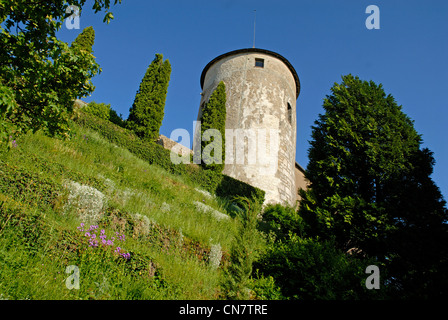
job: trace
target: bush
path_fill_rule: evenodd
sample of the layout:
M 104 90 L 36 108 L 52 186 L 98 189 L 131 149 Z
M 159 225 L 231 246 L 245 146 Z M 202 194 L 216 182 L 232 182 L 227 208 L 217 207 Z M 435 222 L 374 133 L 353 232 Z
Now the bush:
M 277 242 L 268 250 L 261 260 L 255 263 L 254 268 L 258 269 L 263 276 L 272 276 L 276 284 L 280 286 L 282 295 L 288 299 L 311 300 L 334 300 L 380 298 L 383 294 L 383 290 L 367 290 L 364 282 L 367 276 L 364 272 L 367 266 L 376 263 L 361 260 L 347 255 L 337 249 L 332 241 L 321 241 L 314 239 L 304 239 L 295 234 L 291 233 L 288 238 Z
M 251 290 L 251 299 L 260 300 L 279 300 L 284 299 L 281 293 L 281 289 L 275 283 L 275 279 L 271 276 L 265 277 L 259 275 L 257 271 L 255 277 L 251 278 L 249 282 L 249 286 Z
M 58 194 L 58 190 L 63 188 L 55 182 L 41 176 L 40 174 L 32 172 L 23 168 L 12 166 L 0 161 L 0 193 L 14 197 L 15 200 L 20 201 L 26 201 L 30 204 L 35 203 L 42 207 L 51 207 Z
M 271 204 L 265 207 L 263 214 L 263 222 L 265 223 L 268 230 L 266 231 L 273 231 L 279 239 L 283 239 L 287 238 L 290 232 L 302 234 L 304 229 L 304 223 L 302 217 L 297 213 L 293 207 L 289 207 L 278 204 L 273 205 Z
M 101 119 L 105 120 L 109 120 L 110 118 L 110 111 L 111 109 L 110 104 L 101 103 L 97 103 L 93 101 L 86 106 L 81 110 L 86 113 L 91 114 Z
M 265 196 L 265 191 L 241 181 L 226 175 L 221 175 L 222 178 L 219 183 L 216 189 L 216 195 L 223 197 L 246 197 L 253 202 L 257 202 L 261 204 L 264 202 Z

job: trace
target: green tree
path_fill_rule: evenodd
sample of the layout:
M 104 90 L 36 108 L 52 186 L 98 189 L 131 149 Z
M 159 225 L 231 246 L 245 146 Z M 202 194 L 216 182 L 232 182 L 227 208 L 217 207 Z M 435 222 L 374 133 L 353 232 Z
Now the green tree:
M 389 196 L 387 200 L 387 209 L 394 213 L 394 220 L 387 234 L 387 240 L 384 245 L 384 250 L 389 259 L 388 272 L 391 277 L 391 285 L 399 289 L 395 293 L 396 297 L 416 299 L 420 298 L 433 299 L 448 298 L 448 228 L 447 221 L 448 213 L 442 196 L 439 189 L 430 177 L 435 163 L 432 152 L 425 148 L 416 152 L 411 159 L 412 166 L 405 175 L 397 177 L 388 185 L 386 192 Z
M 208 101 L 201 109 L 201 138 L 202 136 L 201 147 L 202 163 L 206 169 L 212 169 L 220 173 L 224 169 L 225 153 L 225 135 L 226 113 L 226 88 L 224 82 L 221 81 L 211 95 Z M 209 131 L 207 132 L 212 133 L 208 137 L 206 131 L 211 129 L 215 132 Z
M 62 27 L 64 19 L 71 15 L 65 12 L 68 4 L 65 0 L 40 1 L 34 0 L 2 0 L 0 4 L 0 90 L 1 94 L 0 105 L 0 138 L 2 142 L 30 130 L 35 131 L 42 129 L 46 133 L 52 135 L 66 135 L 69 130 L 67 122 L 73 110 L 73 102 L 76 98 L 90 94 L 94 88 L 90 80 L 93 76 L 99 72 L 99 67 L 91 53 L 76 47 L 70 47 L 56 37 L 56 32 Z M 94 0 L 93 7 L 95 13 L 105 9 L 106 13 L 104 21 L 108 22 L 114 17 L 109 11 L 111 0 Z M 75 5 L 82 9 L 87 0 L 73 0 L 70 4 Z M 115 0 L 115 4 L 122 1 Z
M 134 102 L 131 108 L 127 122 L 127 127 L 135 132 L 141 138 L 151 141 L 156 141 L 159 136 L 159 132 L 164 115 L 164 110 L 171 71 L 171 66 L 169 60 L 163 61 L 163 54 L 156 54 L 155 58 L 149 66 L 141 82 L 139 89 L 136 94 Z
M 73 42 L 71 45 L 72 48 L 77 48 L 80 50 L 84 50 L 88 52 L 89 53 L 93 53 L 93 47 L 95 39 L 95 32 L 93 28 L 94 27 L 89 26 L 84 29 L 77 37 Z
M 124 119 L 123 121 L 123 117 L 121 113 L 119 114 L 117 114 L 117 112 L 111 108 L 110 107 L 109 117 L 109 121 L 110 121 L 115 124 L 121 127 L 125 128 L 126 125 Z
M 386 95 L 381 85 L 361 80 L 351 75 L 342 76 L 342 84 L 335 83 L 331 90 L 332 94 L 326 97 L 323 105 L 325 113 L 320 115 L 312 129 L 312 137 L 306 174 L 311 183 L 309 190 L 301 192 L 300 214 L 307 223 L 307 234 L 333 240 L 341 250 L 355 252 L 375 258 L 386 266 L 391 283 L 403 298 L 405 292 L 410 296 L 441 295 L 442 284 L 446 277 L 440 266 L 447 261 L 447 211 L 440 192 L 430 177 L 434 161 L 430 152 L 419 148 L 423 140 L 413 127 L 413 121 L 404 114 L 391 95 Z M 420 288 L 406 286 L 408 278 L 412 278 L 414 283 L 419 277 Z M 426 282 L 432 282 L 439 289 L 425 287 Z M 443 280 L 438 287 L 434 282 L 435 278 Z M 422 251 L 429 250 L 433 253 L 424 255 Z M 431 272 L 423 272 L 423 268 L 430 268 Z M 425 239 L 424 244 L 418 241 Z

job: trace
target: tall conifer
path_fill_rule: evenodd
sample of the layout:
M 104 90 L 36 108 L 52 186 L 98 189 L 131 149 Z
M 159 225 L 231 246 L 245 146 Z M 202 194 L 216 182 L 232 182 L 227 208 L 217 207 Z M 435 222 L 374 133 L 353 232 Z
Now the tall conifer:
M 129 114 L 127 124 L 128 128 L 134 131 L 138 136 L 147 140 L 153 141 L 157 140 L 164 115 L 164 110 L 171 71 L 171 66 L 169 60 L 163 61 L 163 54 L 156 54 L 155 59 L 151 62 L 142 80 Z
M 95 36 L 95 32 L 92 26 L 89 26 L 84 29 L 76 38 L 72 43 L 71 46 L 73 48 L 79 48 L 77 49 L 88 51 L 86 52 L 91 53 L 93 52 L 92 48 L 94 44 Z
M 213 169 L 220 172 L 224 169 L 225 153 L 225 135 L 226 113 L 226 88 L 224 82 L 221 81 L 210 97 L 207 103 L 205 103 L 201 110 L 202 114 L 201 119 L 201 136 L 204 140 L 204 133 L 211 128 L 217 130 L 217 135 L 212 135 L 213 137 L 212 141 L 206 141 L 202 141 L 201 146 L 202 157 L 203 163 L 206 169 Z M 208 149 L 213 146 L 217 146 L 211 150 L 210 155 Z

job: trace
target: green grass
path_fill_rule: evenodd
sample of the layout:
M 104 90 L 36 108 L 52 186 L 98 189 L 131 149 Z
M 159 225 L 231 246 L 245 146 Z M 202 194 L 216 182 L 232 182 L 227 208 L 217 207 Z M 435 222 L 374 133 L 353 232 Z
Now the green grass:
M 38 133 L 26 135 L 17 139 L 18 147 L 0 152 L 0 298 L 15 299 L 218 299 L 222 297 L 221 286 L 224 275 L 222 265 L 227 263 L 232 242 L 238 229 L 238 220 L 231 218 L 219 221 L 209 213 L 198 210 L 193 202 L 201 202 L 232 217 L 232 212 L 225 210 L 231 207 L 228 200 L 215 197 L 210 198 L 195 190 L 198 186 L 189 180 L 169 173 L 157 166 L 148 164 L 128 151 L 109 142 L 96 132 L 72 123 L 70 139 L 64 140 L 50 138 Z M 70 181 L 94 188 L 104 196 L 98 218 L 91 224 L 96 224 L 110 236 L 119 231 L 127 236 L 122 246 L 131 254 L 131 260 L 124 260 L 107 247 L 90 247 L 87 238 L 77 228 L 84 219 L 88 223 L 89 206 L 96 207 L 89 197 L 83 208 L 79 196 L 72 206 L 67 205 L 74 194 L 67 186 Z M 65 282 L 68 276 L 65 272 L 68 265 L 77 265 L 80 270 L 80 289 L 67 289 Z M 214 244 L 220 244 L 223 252 L 221 267 L 214 269 L 208 263 L 210 248 Z

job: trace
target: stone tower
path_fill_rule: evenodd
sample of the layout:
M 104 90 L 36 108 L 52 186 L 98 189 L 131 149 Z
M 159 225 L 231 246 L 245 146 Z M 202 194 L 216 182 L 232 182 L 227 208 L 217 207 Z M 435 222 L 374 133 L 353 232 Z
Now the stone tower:
M 223 173 L 266 191 L 266 203 L 277 203 L 294 205 L 297 198 L 297 191 L 295 179 L 296 129 L 296 103 L 300 90 L 300 83 L 297 73 L 289 61 L 279 54 L 271 51 L 254 48 L 236 50 L 220 55 L 208 63 L 202 73 L 200 81 L 202 90 L 198 121 L 201 116 L 201 109 L 221 81 L 225 82 L 227 99 L 226 108 L 226 150 L 225 167 Z

